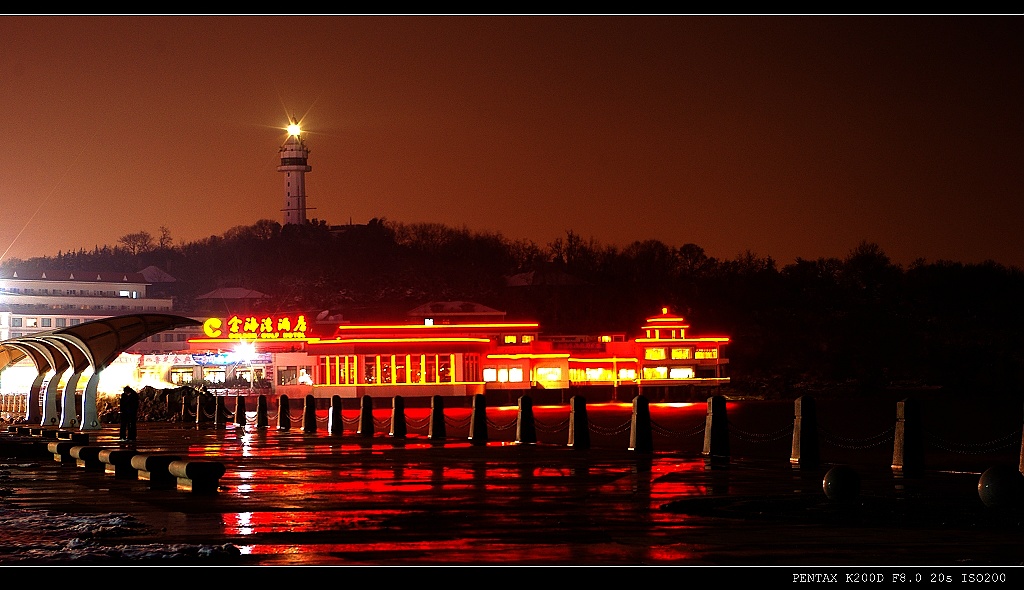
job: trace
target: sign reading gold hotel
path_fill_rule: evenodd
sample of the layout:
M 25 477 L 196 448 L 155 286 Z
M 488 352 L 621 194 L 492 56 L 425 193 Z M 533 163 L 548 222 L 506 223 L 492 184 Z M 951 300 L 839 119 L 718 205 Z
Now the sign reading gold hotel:
M 304 315 L 288 316 L 244 316 L 234 315 L 225 320 L 221 318 L 208 318 L 203 325 L 204 334 L 209 338 L 224 338 L 246 340 L 271 340 L 302 339 L 306 338 L 307 324 Z

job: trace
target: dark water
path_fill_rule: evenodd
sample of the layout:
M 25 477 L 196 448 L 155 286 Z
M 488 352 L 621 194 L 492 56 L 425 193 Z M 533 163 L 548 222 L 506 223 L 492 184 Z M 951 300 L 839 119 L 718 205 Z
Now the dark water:
M 708 404 L 650 404 L 653 451 L 631 452 L 632 404 L 592 404 L 587 407 L 591 449 L 567 447 L 569 408 L 561 405 L 534 407 L 538 445 L 515 445 L 517 407 L 486 408 L 487 444 L 469 441 L 470 408 L 446 410 L 447 439 L 427 440 L 428 408 L 407 409 L 408 438 L 389 437 L 391 409 L 374 410 L 374 436 L 357 436 L 358 413 L 345 411 L 343 435 L 328 434 L 326 410 L 316 414 L 317 431 L 302 431 L 302 414 L 295 413 L 291 430 L 258 429 L 253 426 L 144 423 L 139 426 L 138 452 L 168 452 L 198 460 L 221 460 L 228 469 L 214 495 L 150 489 L 138 480 L 123 480 L 40 457 L 9 462 L 4 509 L 87 515 L 125 513 L 141 525 L 102 542 L 111 546 L 128 543 L 171 548 L 184 545 L 230 545 L 239 549 L 237 558 L 217 557 L 228 565 L 814 565 L 991 564 L 1007 566 L 1024 564 L 1019 513 L 989 511 L 978 498 L 978 475 L 996 463 L 1016 465 L 1021 447 L 1020 404 L 928 403 L 921 408 L 921 432 L 928 435 L 926 472 L 913 479 L 895 476 L 891 469 L 896 406 L 892 399 L 829 399 L 816 402 L 822 464 L 797 470 L 790 465 L 794 408 L 793 402 L 733 401 L 726 405 L 731 457 L 715 464 L 702 455 Z M 862 477 L 859 501 L 839 506 L 822 492 L 822 476 L 836 464 L 852 465 Z M 116 429 L 94 433 L 92 445 L 117 446 Z

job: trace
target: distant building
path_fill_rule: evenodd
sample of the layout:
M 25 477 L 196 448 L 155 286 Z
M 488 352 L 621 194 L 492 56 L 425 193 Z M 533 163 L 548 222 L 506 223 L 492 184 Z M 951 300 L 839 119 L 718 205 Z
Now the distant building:
M 168 297 L 152 297 L 149 292 L 150 283 L 142 273 L 49 270 L 39 271 L 11 269 L 0 272 L 0 341 L 78 325 L 84 322 L 110 317 L 144 313 L 173 313 L 173 299 Z M 196 327 L 172 329 L 131 346 L 130 352 L 138 353 L 186 348 L 188 339 L 199 335 Z

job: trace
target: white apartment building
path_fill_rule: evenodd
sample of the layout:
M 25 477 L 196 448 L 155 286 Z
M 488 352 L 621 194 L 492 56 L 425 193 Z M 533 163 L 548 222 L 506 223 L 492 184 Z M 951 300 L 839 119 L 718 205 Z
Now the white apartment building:
M 77 325 L 84 322 L 115 316 L 142 313 L 173 313 L 173 298 L 149 297 L 146 291 L 150 284 L 141 273 L 117 273 L 113 272 L 0 270 L 0 341 Z M 198 331 L 183 328 L 163 332 L 133 346 L 127 352 L 139 354 L 168 352 L 187 349 L 187 339 L 199 335 Z

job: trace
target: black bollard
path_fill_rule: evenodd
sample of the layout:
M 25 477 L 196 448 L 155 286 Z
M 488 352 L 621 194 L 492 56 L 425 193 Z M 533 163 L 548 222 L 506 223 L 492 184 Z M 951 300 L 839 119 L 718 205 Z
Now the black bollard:
M 184 423 L 189 420 L 189 397 L 187 392 L 182 392 L 181 397 L 181 406 L 180 421 Z
M 474 445 L 485 445 L 487 441 L 486 404 L 486 397 L 482 394 L 475 394 L 473 397 L 469 439 L 470 443 Z
M 536 444 L 537 442 L 535 423 L 532 407 L 532 399 L 527 395 L 522 395 L 518 401 L 518 416 L 517 423 L 516 444 Z
M 444 416 L 444 407 L 443 398 L 438 395 L 433 395 L 431 401 L 431 409 L 428 433 L 428 439 L 438 439 L 442 440 L 446 438 L 446 428 Z
M 374 436 L 374 424 L 372 410 L 372 398 L 368 395 L 364 395 L 360 400 L 360 413 L 357 434 L 363 437 L 369 438 Z
M 818 440 L 818 430 L 816 416 L 816 409 L 813 397 L 805 395 L 795 399 L 794 409 L 795 415 L 790 462 L 793 467 L 813 468 L 818 466 L 820 458 Z
M 265 428 L 269 427 L 267 400 L 266 395 L 261 394 L 257 399 L 257 428 Z
M 633 400 L 633 408 L 631 422 L 630 443 L 629 450 L 641 453 L 649 453 L 653 451 L 653 437 L 649 407 L 649 402 L 645 396 L 638 394 Z
M 1020 454 L 1018 469 L 1018 471 L 1024 474 L 1024 435 L 1022 435 Z
M 225 404 L 225 398 L 219 395 L 215 397 L 214 423 L 216 427 L 225 427 L 226 424 L 227 412 Z
M 404 411 L 404 402 L 402 396 L 395 395 L 393 399 L 393 407 L 392 411 L 390 437 L 403 439 L 406 438 L 407 429 Z
M 290 430 L 291 426 L 290 407 L 289 399 L 287 395 L 282 394 L 279 398 L 278 424 L 277 425 L 278 430 Z
M 236 395 L 235 411 L 234 416 L 234 424 L 241 426 L 245 426 L 247 421 L 246 410 L 246 401 L 244 395 Z
M 704 441 L 703 455 L 713 460 L 720 461 L 728 461 L 730 455 L 728 425 L 726 407 L 726 399 L 722 396 L 714 396 L 707 399 L 707 410 Z
M 569 402 L 570 408 L 569 425 L 568 446 L 579 449 L 590 449 L 590 436 L 589 423 L 586 408 L 586 401 L 584 397 L 579 395 L 574 395 Z
M 340 396 L 334 395 L 331 402 L 331 410 L 328 425 L 329 434 L 333 436 L 342 436 L 344 429 L 343 425 L 342 400 Z
M 303 422 L 303 431 L 306 433 L 315 433 L 317 430 L 316 414 L 315 399 L 313 395 L 306 395 L 304 399 Z
M 897 421 L 894 438 L 894 449 L 893 460 L 891 468 L 896 475 L 909 476 L 916 476 L 924 469 L 924 456 L 923 433 L 921 427 L 920 409 L 916 401 L 911 399 L 906 399 L 897 403 Z

